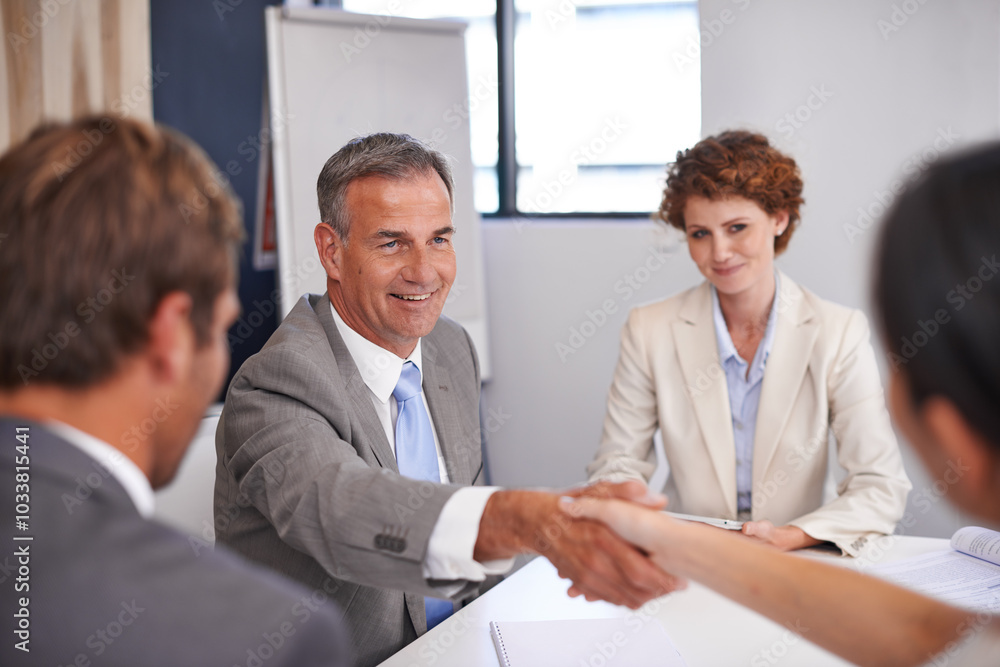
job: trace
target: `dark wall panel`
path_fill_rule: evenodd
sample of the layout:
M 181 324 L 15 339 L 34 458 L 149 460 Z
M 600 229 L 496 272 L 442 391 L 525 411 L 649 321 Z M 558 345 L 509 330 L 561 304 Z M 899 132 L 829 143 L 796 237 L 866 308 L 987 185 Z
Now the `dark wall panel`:
M 269 301 L 275 286 L 274 270 L 256 271 L 252 265 L 252 235 L 256 210 L 263 85 L 266 66 L 264 21 L 264 7 L 281 2 L 260 0 L 150 0 L 152 66 L 168 74 L 153 92 L 153 114 L 155 120 L 180 130 L 200 144 L 230 180 L 235 192 L 243 202 L 247 241 L 241 261 L 239 293 L 245 315 L 253 315 L 252 319 L 241 318 L 230 332 L 232 360 L 229 378 L 247 358 L 261 348 L 276 327 L 276 313 L 264 318 L 252 314 L 262 309 L 255 305 Z

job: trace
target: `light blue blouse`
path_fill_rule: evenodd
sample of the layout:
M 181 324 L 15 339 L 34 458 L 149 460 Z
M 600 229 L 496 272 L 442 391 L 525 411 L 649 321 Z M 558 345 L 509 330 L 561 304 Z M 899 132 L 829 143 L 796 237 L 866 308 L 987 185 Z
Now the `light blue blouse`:
M 711 289 L 715 329 L 720 363 L 725 373 L 727 383 L 735 445 L 737 494 L 737 511 L 751 510 L 752 506 L 752 476 L 753 444 L 764 371 L 773 343 L 777 310 L 777 298 L 773 299 L 764 336 L 748 369 L 748 363 L 739 356 L 730 335 L 721 308 L 716 290 L 713 285 Z M 780 278 L 775 271 L 775 296 L 780 290 Z

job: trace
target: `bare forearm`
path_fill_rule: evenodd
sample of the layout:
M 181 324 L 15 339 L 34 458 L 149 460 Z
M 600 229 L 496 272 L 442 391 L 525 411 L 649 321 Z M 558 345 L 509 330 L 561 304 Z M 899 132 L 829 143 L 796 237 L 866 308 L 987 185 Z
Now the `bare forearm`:
M 912 592 L 850 570 L 792 555 L 777 553 L 767 547 L 745 542 L 737 543 L 732 537 L 701 526 L 675 526 L 669 530 L 673 535 L 655 560 L 668 571 L 696 580 L 739 603 L 752 608 L 775 621 L 796 629 L 807 639 L 860 665 L 921 665 L 956 638 L 969 621 L 966 613 Z

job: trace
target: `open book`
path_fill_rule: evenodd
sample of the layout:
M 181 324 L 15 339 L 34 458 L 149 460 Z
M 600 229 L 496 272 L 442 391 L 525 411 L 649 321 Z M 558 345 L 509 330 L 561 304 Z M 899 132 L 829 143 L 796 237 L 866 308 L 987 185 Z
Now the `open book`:
M 920 556 L 878 566 L 871 568 L 871 573 L 908 588 L 963 608 L 993 613 L 1000 613 L 1000 532 L 972 526 L 959 529 L 950 540 L 952 549 L 928 553 Z

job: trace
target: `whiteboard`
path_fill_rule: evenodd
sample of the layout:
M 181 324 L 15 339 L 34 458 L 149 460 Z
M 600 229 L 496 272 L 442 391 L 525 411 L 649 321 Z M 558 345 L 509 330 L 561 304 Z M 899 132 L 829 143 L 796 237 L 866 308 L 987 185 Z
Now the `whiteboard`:
M 473 170 L 467 114 L 457 114 L 454 108 L 469 108 L 464 39 L 466 23 L 356 14 L 333 9 L 273 7 L 266 9 L 267 48 L 278 253 L 277 281 L 283 317 L 305 292 L 322 293 L 326 290 L 326 276 L 314 245 L 313 230 L 319 219 L 315 181 L 328 158 L 352 138 L 380 131 L 406 133 L 426 142 L 451 158 L 455 184 L 454 242 L 457 256 L 457 273 L 444 313 L 464 326 L 477 346 L 483 377 L 490 376 L 482 253 L 481 222 L 473 204 Z

